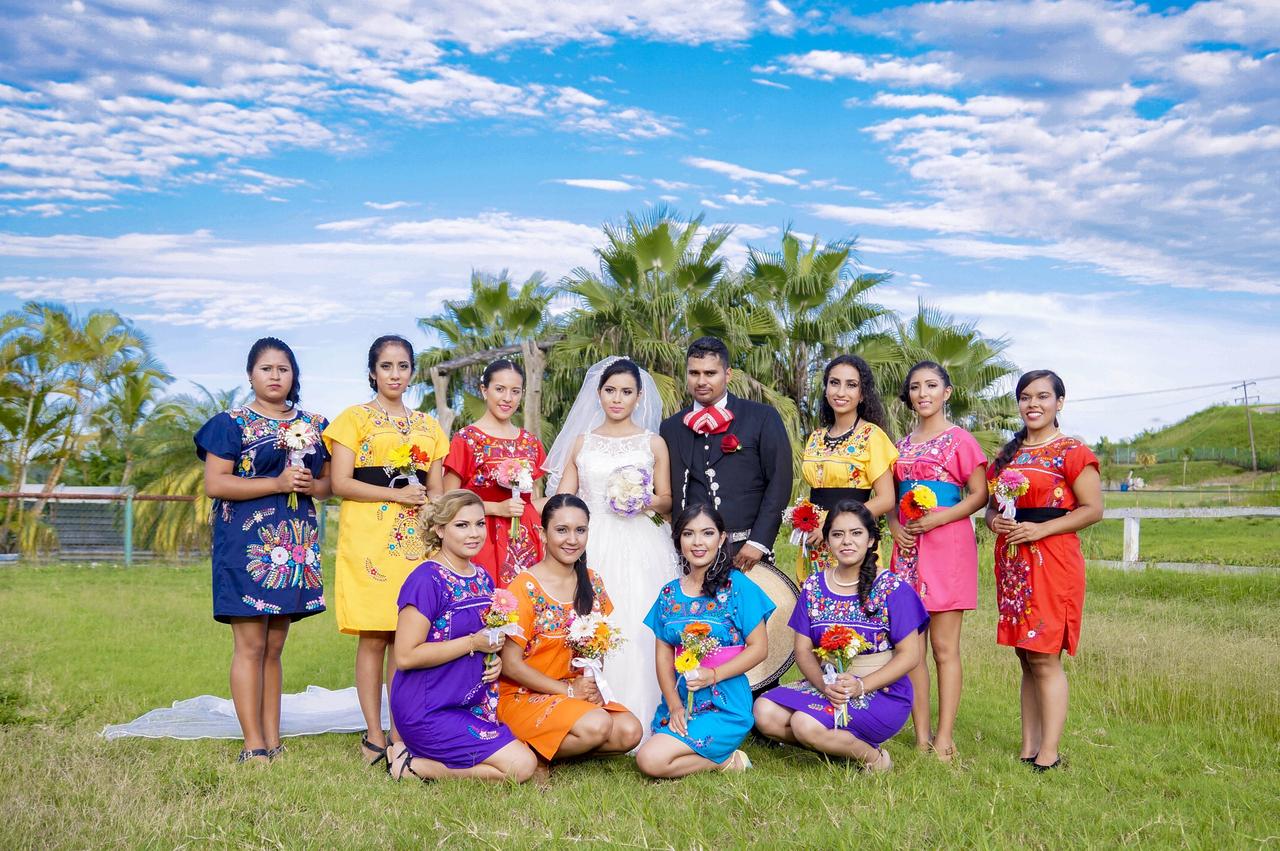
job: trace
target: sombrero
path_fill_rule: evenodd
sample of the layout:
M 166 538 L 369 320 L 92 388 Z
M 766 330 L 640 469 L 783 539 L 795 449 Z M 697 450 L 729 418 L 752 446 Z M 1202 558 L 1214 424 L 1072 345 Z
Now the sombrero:
M 775 685 L 791 666 L 794 659 L 794 631 L 787 625 L 799 597 L 799 591 L 792 579 L 772 564 L 761 560 L 747 575 L 777 606 L 766 625 L 768 636 L 768 654 L 765 660 L 746 673 L 753 693 L 758 693 Z

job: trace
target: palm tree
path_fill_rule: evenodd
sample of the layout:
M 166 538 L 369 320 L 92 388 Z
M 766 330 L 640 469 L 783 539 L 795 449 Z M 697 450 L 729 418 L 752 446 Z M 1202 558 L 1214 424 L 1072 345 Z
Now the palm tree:
M 151 360 L 130 363 L 101 406 L 94 412 L 93 421 L 100 450 L 115 449 L 123 462 L 118 481 L 121 487 L 128 486 L 131 482 L 140 447 L 140 432 L 156 406 L 156 400 L 163 388 L 174 379 L 152 358 Z
M 1017 366 L 1004 356 L 1010 342 L 1005 338 L 988 338 L 981 334 L 974 323 L 963 323 L 919 301 L 916 313 L 906 319 L 896 316 L 888 320 L 880 333 L 863 337 L 857 351 L 872 367 L 896 434 L 901 435 L 913 428 L 914 416 L 909 407 L 896 399 L 910 367 L 921 360 L 932 360 L 946 368 L 952 380 L 953 390 L 949 405 L 951 420 L 969 429 L 987 451 L 994 451 L 1004 442 L 1006 432 L 1017 427 L 1017 409 L 1007 386 L 1009 378 L 1017 373 Z
M 212 392 L 197 384 L 198 393 L 177 395 L 157 404 L 137 433 L 137 446 L 142 450 L 138 456 L 136 470 L 139 489 L 161 494 L 194 496 L 194 502 L 138 502 L 136 515 L 139 538 L 158 551 L 171 552 L 198 549 L 208 544 L 208 527 L 212 502 L 204 493 L 204 465 L 196 456 L 192 437 L 206 421 L 217 414 L 247 402 L 248 391 L 241 388 Z
M 829 359 L 849 347 L 873 322 L 886 313 L 883 307 L 866 301 L 867 291 L 891 277 L 887 274 L 854 274 L 854 239 L 820 243 L 816 236 L 806 247 L 789 228 L 782 234 L 780 250 L 773 252 L 750 249 L 745 282 L 764 314 L 774 318 L 773 334 L 786 345 L 754 348 L 750 360 L 753 373 L 769 376 L 773 387 L 790 398 L 806 420 L 814 419 L 815 376 Z
M 536 340 L 552 332 L 554 324 L 547 309 L 556 292 L 546 285 L 544 273 L 536 272 L 520 284 L 514 283 L 506 269 L 496 276 L 472 271 L 469 298 L 444 302 L 442 311 L 434 316 L 418 319 L 419 326 L 425 333 L 439 335 L 442 344 L 421 352 L 418 357 L 416 381 L 426 385 L 426 401 L 447 408 L 461 407 L 465 418 L 474 421 L 483 411 L 478 394 L 478 382 L 484 364 L 476 364 L 459 370 L 452 375 L 460 380 L 451 384 L 450 399 L 436 400 L 430 372 L 437 365 L 463 356 L 512 346 L 527 340 Z
M 766 309 L 751 299 L 743 280 L 731 274 L 720 251 L 733 229 L 728 227 L 703 228 L 703 216 L 684 219 L 666 207 L 656 207 L 642 215 L 629 214 L 623 223 L 604 225 L 605 244 L 597 249 L 599 270 L 574 269 L 560 285 L 577 303 L 564 322 L 564 337 L 549 353 L 549 398 L 555 420 L 561 419 L 578 390 L 583 367 L 612 354 L 628 354 L 652 373 L 667 413 L 682 407 L 685 351 L 690 340 L 707 334 L 723 339 L 735 355 L 734 392 L 773 403 L 790 423 L 795 421 L 795 405 L 771 384 L 772 375 L 757 376 L 746 365 L 755 346 L 777 344 L 777 329 Z

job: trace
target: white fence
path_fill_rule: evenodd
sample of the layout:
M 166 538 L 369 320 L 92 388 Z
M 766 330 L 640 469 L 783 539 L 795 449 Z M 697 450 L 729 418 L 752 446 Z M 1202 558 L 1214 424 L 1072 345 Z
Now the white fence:
M 1172 562 L 1143 562 L 1140 557 L 1140 521 L 1144 519 L 1211 518 L 1249 516 L 1267 516 L 1280 517 L 1280 507 L 1242 507 L 1203 508 L 1114 508 L 1104 510 L 1104 519 L 1123 519 L 1122 561 L 1092 560 L 1092 564 L 1127 570 L 1143 569 L 1148 566 L 1166 570 L 1189 572 L 1249 573 L 1276 572 L 1275 568 L 1239 565 Z

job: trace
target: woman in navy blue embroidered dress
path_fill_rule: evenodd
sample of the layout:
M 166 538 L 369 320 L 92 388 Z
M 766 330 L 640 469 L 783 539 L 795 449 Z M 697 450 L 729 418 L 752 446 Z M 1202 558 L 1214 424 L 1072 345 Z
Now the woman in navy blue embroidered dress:
M 194 436 L 197 455 L 205 464 L 205 492 L 214 499 L 212 560 L 213 618 L 232 627 L 234 645 L 230 690 L 245 741 L 238 761 L 266 761 L 282 752 L 279 729 L 282 669 L 280 659 L 290 622 L 325 611 L 315 500 L 329 495 L 328 456 L 318 438 L 311 452 L 301 457 L 301 466 L 290 465 L 289 451 L 276 445 L 282 431 L 299 422 L 311 424 L 317 437 L 327 424 L 323 417 L 298 409 L 299 378 L 296 360 L 288 346 L 276 338 L 264 338 L 253 344 L 246 365 L 255 398 L 250 403 L 213 416 Z

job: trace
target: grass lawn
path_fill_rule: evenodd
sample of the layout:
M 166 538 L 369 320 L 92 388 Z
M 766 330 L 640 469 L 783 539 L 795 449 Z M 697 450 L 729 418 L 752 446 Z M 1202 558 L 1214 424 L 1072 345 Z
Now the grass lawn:
M 1073 700 L 1064 746 L 1067 770 L 1036 776 L 1018 761 L 1017 668 L 1011 651 L 995 646 L 989 554 L 983 568 L 982 608 L 966 623 L 966 690 L 956 737 L 962 758 L 950 768 L 914 751 L 909 732 L 888 743 L 897 766 L 888 776 L 870 776 L 802 751 L 747 743 L 756 768 L 742 777 L 700 776 L 663 784 L 641 780 L 626 758 L 557 768 L 549 788 L 394 782 L 359 765 L 355 734 L 292 739 L 287 757 L 268 768 L 233 765 L 238 742 L 100 739 L 99 729 L 178 699 L 205 693 L 225 694 L 231 634 L 210 619 L 207 567 L 15 567 L 0 571 L 0 848 L 221 846 L 374 848 L 439 846 L 451 848 L 634 847 L 1057 847 L 1116 845 L 1247 847 L 1276 843 L 1280 728 L 1275 672 L 1280 666 L 1280 577 L 1221 577 L 1092 571 L 1081 654 L 1068 664 Z M 329 613 L 299 623 L 285 651 L 285 690 L 350 684 L 354 641 L 338 634 Z
M 1140 524 L 1139 554 L 1143 561 L 1251 565 L 1280 567 L 1280 517 L 1262 517 L 1143 519 Z M 1086 559 L 1119 560 L 1122 556 L 1123 520 L 1104 520 L 1080 533 Z

